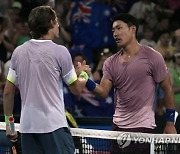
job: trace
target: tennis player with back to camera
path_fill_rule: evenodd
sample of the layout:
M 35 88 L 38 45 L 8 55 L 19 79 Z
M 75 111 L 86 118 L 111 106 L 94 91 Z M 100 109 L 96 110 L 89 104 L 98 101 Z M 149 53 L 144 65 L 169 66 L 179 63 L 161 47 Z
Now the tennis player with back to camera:
M 28 20 L 28 25 L 33 39 L 26 42 L 22 45 L 17 47 L 12 54 L 11 62 L 12 64 L 9 70 L 3 96 L 3 100 L 6 128 L 6 134 L 11 141 L 17 137 L 17 132 L 11 133 L 8 118 L 12 116 L 15 87 L 17 84 L 20 90 L 22 105 L 20 121 L 21 145 L 23 154 L 51 154 L 65 154 L 63 153 L 73 154 L 75 150 L 71 134 L 70 135 L 64 109 L 62 80 L 64 80 L 73 94 L 79 95 L 85 86 L 88 76 L 83 72 L 77 77 L 69 51 L 63 46 L 55 44 L 52 40 L 59 35 L 59 26 L 58 19 L 54 10 L 47 6 L 40 6 L 31 10 Z M 90 72 L 91 70 L 84 60 L 81 69 Z
M 103 66 L 103 76 L 99 85 L 90 79 L 89 78 L 85 86 L 96 95 L 103 98 L 107 97 L 110 90 L 113 86 L 115 93 L 115 112 L 113 116 L 113 130 L 117 131 L 134 132 L 153 133 L 155 126 L 155 108 L 156 86 L 158 82 L 162 88 L 164 92 L 165 103 L 166 111 L 166 118 L 167 122 L 163 133 L 173 134 L 177 132 L 176 131 L 174 124 L 175 109 L 174 104 L 174 95 L 172 87 L 170 80 L 170 76 L 162 55 L 153 49 L 147 46 L 141 45 L 137 42 L 138 23 L 137 19 L 129 14 L 119 14 L 112 19 L 112 28 L 113 36 L 120 50 L 106 60 Z M 146 148 L 145 151 L 135 149 L 127 148 L 125 149 L 120 149 L 119 153 L 123 152 L 126 153 L 130 152 L 135 153 L 147 153 Z M 116 153 L 118 149 L 118 145 L 112 145 L 112 152 Z M 134 145 L 136 149 L 139 146 Z

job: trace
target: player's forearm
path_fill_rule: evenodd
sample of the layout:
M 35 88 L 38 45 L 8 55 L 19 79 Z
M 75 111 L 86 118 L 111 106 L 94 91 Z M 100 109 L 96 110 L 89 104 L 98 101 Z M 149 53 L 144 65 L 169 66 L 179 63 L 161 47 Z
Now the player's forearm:
M 165 105 L 166 109 L 173 109 L 175 108 L 174 93 L 173 87 L 171 83 L 170 76 L 170 74 L 168 73 L 165 78 L 160 84 L 161 88 L 162 88 L 164 93 L 164 97 Z
M 78 77 L 78 78 L 73 84 L 69 86 L 70 91 L 75 95 L 80 95 L 82 91 L 85 87 L 86 81 L 84 78 L 80 77 Z
M 15 88 L 12 89 L 12 91 L 7 91 L 9 90 L 5 88 L 7 87 L 5 87 L 3 95 L 3 102 L 4 114 L 10 116 L 8 115 L 12 115 L 14 103 L 14 96 Z
M 96 83 L 96 88 L 92 91 L 93 93 L 94 94 L 99 97 L 104 99 L 105 98 L 107 97 L 109 92 L 103 87 L 101 85 L 97 84 Z
M 173 88 L 170 88 L 164 91 L 164 94 L 165 98 L 164 96 L 166 111 L 166 126 L 173 126 L 174 128 L 175 116 L 175 104 L 174 97 Z M 174 133 L 176 132 L 171 132 Z
M 174 109 L 175 108 L 175 104 L 174 101 L 175 103 L 174 98 L 174 93 L 172 88 L 168 88 L 170 89 L 164 91 L 164 97 L 165 105 L 166 109 Z
M 95 83 L 93 80 L 89 79 L 88 79 L 86 83 L 86 88 L 90 91 L 97 96 L 102 98 L 106 98 L 107 97 L 112 86 L 112 83 L 108 80 L 101 80 L 100 84 Z
M 6 98 L 3 98 L 4 114 L 9 116 L 12 115 L 13 109 L 13 103 L 12 103 L 14 100 Z

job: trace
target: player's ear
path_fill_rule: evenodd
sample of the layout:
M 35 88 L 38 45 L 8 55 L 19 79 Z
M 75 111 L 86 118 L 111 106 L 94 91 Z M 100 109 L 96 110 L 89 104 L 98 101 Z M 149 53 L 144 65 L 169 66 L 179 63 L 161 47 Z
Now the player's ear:
M 50 22 L 50 28 L 54 28 L 55 23 L 56 22 L 51 19 Z
M 137 30 L 135 25 L 132 25 L 131 27 L 133 32 L 136 33 L 136 29 Z

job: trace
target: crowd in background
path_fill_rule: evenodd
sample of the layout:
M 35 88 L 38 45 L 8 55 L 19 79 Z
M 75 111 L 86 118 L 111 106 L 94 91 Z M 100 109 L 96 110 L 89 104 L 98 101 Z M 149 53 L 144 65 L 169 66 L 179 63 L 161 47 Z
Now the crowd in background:
M 8 69 L 11 63 L 10 61 L 11 55 L 14 49 L 28 40 L 31 39 L 27 23 L 28 15 L 31 9 L 40 5 L 49 5 L 55 9 L 59 18 L 60 26 L 60 37 L 55 39 L 54 42 L 67 47 L 72 56 L 73 63 L 76 68 L 77 62 L 78 61 L 86 60 L 92 69 L 92 74 L 91 78 L 96 82 L 99 82 L 102 76 L 102 69 L 105 59 L 114 53 L 119 50 L 116 45 L 112 35 L 111 21 L 111 17 L 118 13 L 129 13 L 139 19 L 140 27 L 138 33 L 138 39 L 140 43 L 151 47 L 161 53 L 164 58 L 171 73 L 171 78 L 175 93 L 176 109 L 180 114 L 180 15 L 180 0 L 25 0 L 27 1 L 20 0 L 16 1 L 12 0 L 1 0 L 0 3 L 0 100 L 1 102 L 0 113 L 2 113 L 2 95 Z M 105 100 L 99 99 L 86 89 L 83 90 L 81 96 L 77 97 L 70 93 L 66 85 L 64 85 L 64 96 L 66 109 L 76 116 L 112 116 L 114 112 L 113 95 L 113 89 Z M 163 94 L 157 94 L 157 110 L 158 114 L 163 115 Z M 16 114 L 20 114 L 20 92 L 16 89 L 14 112 Z

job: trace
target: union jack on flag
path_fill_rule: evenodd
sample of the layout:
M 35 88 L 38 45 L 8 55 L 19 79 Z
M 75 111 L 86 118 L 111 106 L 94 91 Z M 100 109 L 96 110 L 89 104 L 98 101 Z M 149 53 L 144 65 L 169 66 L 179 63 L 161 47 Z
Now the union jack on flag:
M 91 16 L 92 8 L 91 7 L 86 5 L 87 4 L 83 4 L 81 1 L 78 6 L 78 10 L 75 14 L 74 12 L 73 18 L 73 22 L 77 21 L 81 21 L 81 20 L 86 23 L 90 23 L 90 21 L 89 17 Z

